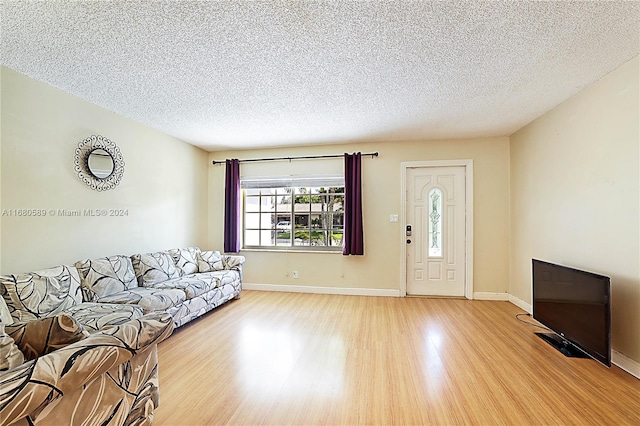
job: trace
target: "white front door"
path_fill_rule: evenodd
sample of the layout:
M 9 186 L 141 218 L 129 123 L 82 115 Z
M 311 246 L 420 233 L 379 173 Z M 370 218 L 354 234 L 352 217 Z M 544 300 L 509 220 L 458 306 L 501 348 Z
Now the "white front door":
M 465 166 L 452 166 L 450 167 L 410 167 L 406 169 L 406 218 L 407 230 L 406 245 L 407 262 L 406 269 L 406 289 L 408 295 L 465 296 Z

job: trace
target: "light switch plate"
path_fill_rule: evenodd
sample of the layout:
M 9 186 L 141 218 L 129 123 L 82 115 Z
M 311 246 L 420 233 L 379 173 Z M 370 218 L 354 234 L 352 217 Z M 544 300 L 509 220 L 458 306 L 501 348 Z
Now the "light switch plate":
M 398 222 L 399 217 L 398 216 L 397 214 L 394 214 L 390 215 L 390 222 L 394 223 Z

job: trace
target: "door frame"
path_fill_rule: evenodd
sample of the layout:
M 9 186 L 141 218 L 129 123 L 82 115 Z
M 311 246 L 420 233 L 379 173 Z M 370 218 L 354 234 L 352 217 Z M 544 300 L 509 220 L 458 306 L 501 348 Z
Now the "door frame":
M 473 272 L 473 159 L 462 159 L 460 160 L 443 160 L 421 161 L 401 162 L 401 169 L 401 265 L 400 288 L 400 297 L 406 297 L 407 283 L 407 248 L 405 231 L 407 226 L 406 219 L 407 185 L 407 169 L 413 168 L 447 167 L 456 166 L 465 168 L 465 281 L 464 285 L 466 298 L 472 300 L 474 295 Z

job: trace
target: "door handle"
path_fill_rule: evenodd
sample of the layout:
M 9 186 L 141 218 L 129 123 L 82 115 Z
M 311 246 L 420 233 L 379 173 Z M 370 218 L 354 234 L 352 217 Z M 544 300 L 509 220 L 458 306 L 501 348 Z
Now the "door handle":
M 411 239 L 408 239 L 406 240 L 407 244 L 411 244 L 412 240 L 411 242 Z

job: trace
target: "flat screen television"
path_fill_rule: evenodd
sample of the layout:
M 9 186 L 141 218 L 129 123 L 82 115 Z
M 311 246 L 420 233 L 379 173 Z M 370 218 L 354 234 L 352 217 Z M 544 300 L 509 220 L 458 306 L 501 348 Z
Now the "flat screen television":
M 567 356 L 590 357 L 609 367 L 611 366 L 611 332 L 610 277 L 534 259 L 532 259 L 533 291 L 533 318 L 551 330 L 554 333 L 535 333 Z

